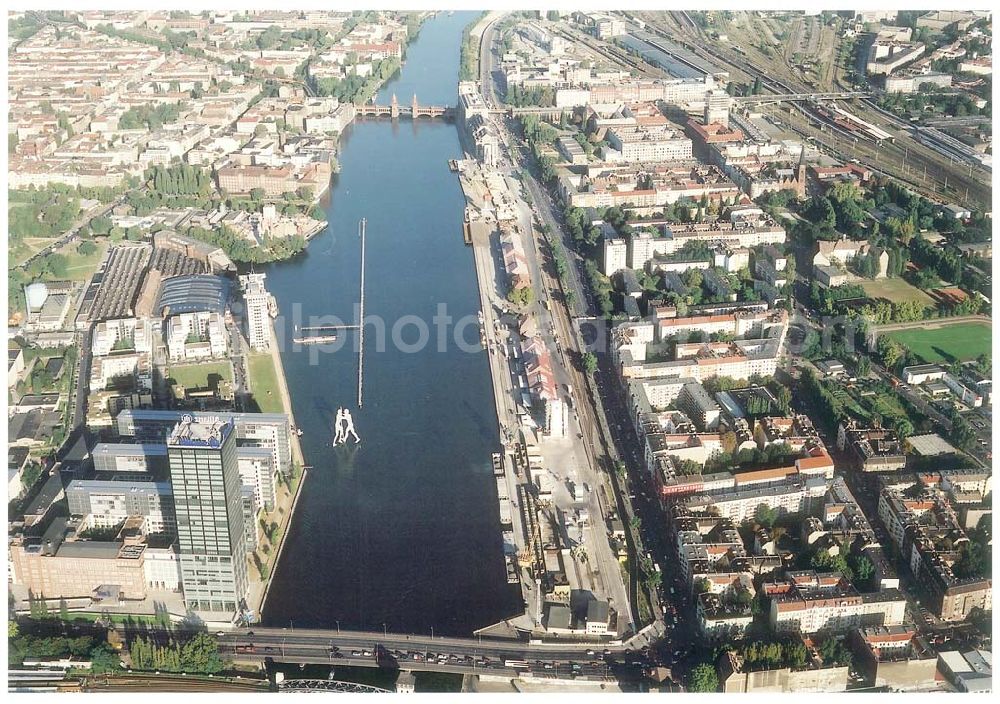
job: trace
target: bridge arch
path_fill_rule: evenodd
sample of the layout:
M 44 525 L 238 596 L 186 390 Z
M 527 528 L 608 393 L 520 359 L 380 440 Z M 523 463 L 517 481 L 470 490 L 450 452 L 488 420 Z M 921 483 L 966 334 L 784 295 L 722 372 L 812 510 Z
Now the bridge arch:
M 370 694 L 371 693 L 390 693 L 392 691 L 368 685 L 336 680 L 304 679 L 291 679 L 279 684 L 279 691 L 302 692 L 337 692 Z

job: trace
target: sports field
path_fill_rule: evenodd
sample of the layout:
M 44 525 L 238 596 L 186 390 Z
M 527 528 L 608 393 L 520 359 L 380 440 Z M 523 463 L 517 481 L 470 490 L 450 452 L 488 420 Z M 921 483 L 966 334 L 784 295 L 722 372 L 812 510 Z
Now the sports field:
M 991 327 L 983 323 L 960 323 L 933 328 L 920 328 L 890 332 L 885 334 L 904 345 L 926 363 L 949 362 L 955 359 L 963 361 L 972 360 L 983 354 L 991 354 Z
M 906 301 L 915 301 L 926 306 L 934 306 L 935 302 L 933 298 L 923 291 L 910 284 L 901 278 L 887 278 L 872 280 L 863 280 L 859 282 L 861 286 L 870 298 L 883 298 L 894 303 L 900 303 Z

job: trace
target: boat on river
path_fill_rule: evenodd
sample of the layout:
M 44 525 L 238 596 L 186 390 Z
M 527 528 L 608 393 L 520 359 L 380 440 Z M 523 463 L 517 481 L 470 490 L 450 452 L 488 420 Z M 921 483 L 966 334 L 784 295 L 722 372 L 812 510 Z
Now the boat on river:
M 297 344 L 322 344 L 334 342 L 337 338 L 337 334 L 324 334 L 326 335 L 306 336 L 293 337 L 293 342 Z

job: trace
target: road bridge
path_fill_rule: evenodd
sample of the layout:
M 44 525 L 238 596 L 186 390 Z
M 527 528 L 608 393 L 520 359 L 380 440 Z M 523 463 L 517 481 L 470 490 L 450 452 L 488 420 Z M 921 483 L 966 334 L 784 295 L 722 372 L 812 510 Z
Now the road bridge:
M 621 642 L 575 641 L 541 643 L 489 638 L 459 638 L 368 632 L 309 629 L 256 628 L 249 630 L 243 629 L 217 635 L 220 652 L 228 659 L 263 664 L 269 661 L 287 663 L 336 665 L 475 674 L 489 673 L 510 676 L 529 673 L 539 677 L 564 676 L 603 680 L 622 668 L 625 662 L 638 659 L 640 655 L 631 653 Z
M 390 105 L 380 105 L 372 103 L 355 104 L 356 117 L 369 117 L 398 119 L 404 117 L 412 119 L 425 118 L 439 118 L 450 119 L 454 117 L 455 107 L 437 106 L 421 106 L 415 93 L 409 106 L 400 105 L 397 96 L 393 93 Z

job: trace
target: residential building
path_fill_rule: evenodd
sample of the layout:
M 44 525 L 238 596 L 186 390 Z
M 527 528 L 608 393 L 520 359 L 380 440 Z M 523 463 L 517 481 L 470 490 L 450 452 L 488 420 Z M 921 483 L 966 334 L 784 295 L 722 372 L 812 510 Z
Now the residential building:
M 269 312 L 271 299 L 270 295 L 263 286 L 266 273 L 254 273 L 239 276 L 245 304 L 245 316 L 249 345 L 254 350 L 265 351 L 270 348 L 271 332 Z
M 810 634 L 820 631 L 844 632 L 852 628 L 867 626 L 889 626 L 902 624 L 906 607 L 905 596 L 895 588 L 872 593 L 859 593 L 840 572 L 818 573 L 814 571 L 788 571 L 784 579 L 764 584 L 764 593 L 771 598 L 769 621 L 775 632 L 794 632 Z
M 699 382 L 689 382 L 683 386 L 677 400 L 677 407 L 696 423 L 700 431 L 711 431 L 718 428 L 721 411 L 718 405 Z
M 93 328 L 91 350 L 94 356 L 106 356 L 115 351 L 129 350 L 140 353 L 152 353 L 153 337 L 152 324 L 150 319 L 122 318 L 105 320 L 97 323 Z
M 288 417 L 284 414 L 258 413 L 218 413 L 192 412 L 184 414 L 178 411 L 146 409 L 124 409 L 116 417 L 117 434 L 123 438 L 134 438 L 137 442 L 150 443 L 164 443 L 167 437 L 184 415 L 189 415 L 195 419 L 209 421 L 222 417 L 234 423 L 237 443 L 240 447 L 255 446 L 268 448 L 273 457 L 275 466 L 285 477 L 290 476 L 292 469 L 291 446 L 291 431 Z
M 938 658 L 925 637 L 911 624 L 887 626 L 874 626 L 856 629 L 850 632 L 848 639 L 854 654 L 853 665 L 865 680 L 865 684 L 870 687 L 887 687 L 894 691 L 925 691 L 936 686 Z
M 837 448 L 842 451 L 847 450 L 853 455 L 855 468 L 864 472 L 893 472 L 902 470 L 906 463 L 904 451 L 896 433 L 890 429 L 880 428 L 859 428 L 854 421 L 846 421 L 838 426 Z
M 685 506 L 693 513 L 713 511 L 737 524 L 754 517 L 759 506 L 764 505 L 782 514 L 807 512 L 821 501 L 826 492 L 826 481 L 823 476 L 801 475 L 795 467 L 767 470 L 760 481 L 753 476 L 747 477 L 743 484 L 700 493 L 683 499 Z
M 918 43 L 912 43 L 907 40 L 899 41 L 898 36 L 908 36 L 908 33 L 901 35 L 897 34 L 887 39 L 878 38 L 870 47 L 866 64 L 866 72 L 870 75 L 887 75 L 901 67 L 918 59 L 924 52 L 926 48 L 924 44 Z
M 103 529 L 113 528 L 121 525 L 130 517 L 142 516 L 147 533 L 160 534 L 173 538 L 176 531 L 172 490 L 169 482 L 149 479 L 144 481 L 74 479 L 70 481 L 65 490 L 69 512 L 72 516 L 88 517 L 88 523 L 93 527 Z
M 949 500 L 940 490 L 927 489 L 915 498 L 908 498 L 896 489 L 885 489 L 880 493 L 878 509 L 879 517 L 900 554 L 907 564 L 911 573 L 923 584 L 928 595 L 923 604 L 943 621 L 962 621 L 975 609 L 992 610 L 992 583 L 989 577 L 970 575 L 960 577 L 955 574 L 955 567 L 960 558 L 959 548 L 969 541 Z
M 644 162 L 655 162 L 689 160 L 693 157 L 691 140 L 678 132 L 665 126 L 659 129 L 636 126 L 619 126 L 608 130 L 607 140 L 611 148 L 605 150 L 604 156 L 607 161 Z

